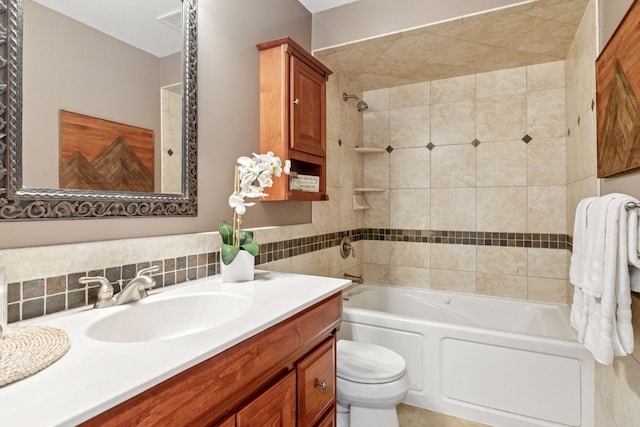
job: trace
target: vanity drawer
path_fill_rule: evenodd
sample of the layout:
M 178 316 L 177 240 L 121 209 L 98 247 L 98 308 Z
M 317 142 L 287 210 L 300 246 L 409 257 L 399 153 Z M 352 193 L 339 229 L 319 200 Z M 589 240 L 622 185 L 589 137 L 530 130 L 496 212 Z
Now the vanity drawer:
M 335 406 L 336 388 L 335 337 L 331 337 L 301 361 L 297 365 L 298 426 L 313 426 L 329 408 Z

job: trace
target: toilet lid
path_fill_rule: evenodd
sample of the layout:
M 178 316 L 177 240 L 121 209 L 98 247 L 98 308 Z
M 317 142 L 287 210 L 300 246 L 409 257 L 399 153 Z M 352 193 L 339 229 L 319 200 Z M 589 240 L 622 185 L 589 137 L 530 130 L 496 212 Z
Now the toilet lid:
M 381 346 L 373 344 L 361 342 L 356 342 L 348 340 L 339 340 L 337 344 L 337 376 L 343 379 L 354 382 L 371 384 L 378 383 L 385 383 L 397 380 L 403 376 L 406 372 L 406 362 L 400 355 L 391 350 Z

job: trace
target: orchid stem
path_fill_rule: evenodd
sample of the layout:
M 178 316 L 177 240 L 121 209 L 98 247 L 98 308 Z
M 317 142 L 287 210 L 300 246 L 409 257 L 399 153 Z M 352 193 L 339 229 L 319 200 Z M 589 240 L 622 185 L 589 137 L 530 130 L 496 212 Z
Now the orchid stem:
M 240 233 L 241 215 L 238 214 L 234 208 L 233 219 L 233 243 L 232 241 L 234 247 L 240 247 Z M 235 195 L 239 194 L 240 190 L 239 173 L 239 169 L 237 165 L 235 166 L 234 181 L 234 193 Z

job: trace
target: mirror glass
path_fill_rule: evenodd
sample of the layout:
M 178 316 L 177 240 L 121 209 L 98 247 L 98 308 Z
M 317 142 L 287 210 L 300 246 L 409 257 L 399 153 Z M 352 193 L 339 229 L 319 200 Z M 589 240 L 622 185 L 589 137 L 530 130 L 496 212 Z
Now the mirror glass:
M 181 193 L 181 132 L 181 76 L 182 4 L 180 0 L 138 0 L 134 2 L 87 0 L 24 0 L 23 53 L 23 186 L 27 188 L 54 188 L 171 193 Z
M 8 134 L 0 149 L 6 168 L 0 167 L 0 178 L 7 183 L 0 192 L 0 219 L 46 219 L 76 217 L 173 215 L 196 215 L 196 0 L 190 0 L 63 0 L 8 0 L 7 10 L 0 10 L 9 29 L 8 52 L 9 68 L 6 107 Z

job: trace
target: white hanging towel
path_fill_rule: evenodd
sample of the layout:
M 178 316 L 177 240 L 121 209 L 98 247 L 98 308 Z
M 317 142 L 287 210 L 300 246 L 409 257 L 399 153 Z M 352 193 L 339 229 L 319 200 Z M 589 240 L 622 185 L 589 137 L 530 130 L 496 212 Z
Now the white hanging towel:
M 640 246 L 638 240 L 640 237 L 638 231 L 638 226 L 640 211 L 640 207 L 634 209 L 630 209 L 628 213 L 628 257 L 629 265 L 632 266 L 630 270 L 630 285 L 631 291 L 640 292 L 640 257 L 639 248 Z
M 570 270 L 570 281 L 575 287 L 571 315 L 571 324 L 578 332 L 578 340 L 593 353 L 595 360 L 604 364 L 612 364 L 614 355 L 623 356 L 633 352 L 633 333 L 631 323 L 631 304 L 629 266 L 630 235 L 637 232 L 637 213 L 633 210 L 627 211 L 626 204 L 637 200 L 629 196 L 615 193 L 595 199 L 591 198 L 581 201 L 576 212 L 576 221 Z M 629 219 L 630 215 L 634 217 L 635 221 Z

